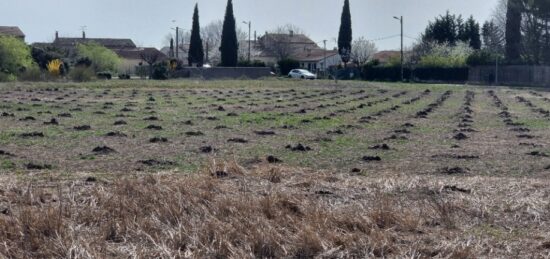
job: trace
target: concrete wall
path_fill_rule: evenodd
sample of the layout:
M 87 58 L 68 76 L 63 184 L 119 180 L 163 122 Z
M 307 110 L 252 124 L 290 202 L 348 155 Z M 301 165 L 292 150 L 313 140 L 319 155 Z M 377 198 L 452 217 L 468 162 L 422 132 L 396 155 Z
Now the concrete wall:
M 538 86 L 550 87 L 550 66 L 503 66 L 498 68 L 498 85 Z M 495 66 L 482 66 L 478 67 L 472 67 L 469 71 L 469 83 L 476 84 L 495 84 L 496 69 Z
M 271 76 L 271 71 L 269 67 L 216 67 L 212 68 L 185 68 L 178 71 L 172 72 L 172 78 L 200 78 L 209 80 L 212 79 L 236 79 L 243 78 L 256 79 Z

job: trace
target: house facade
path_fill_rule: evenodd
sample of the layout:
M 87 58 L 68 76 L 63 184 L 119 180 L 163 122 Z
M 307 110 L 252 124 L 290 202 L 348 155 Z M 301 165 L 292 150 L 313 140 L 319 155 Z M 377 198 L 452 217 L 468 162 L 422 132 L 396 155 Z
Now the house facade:
M 259 38 L 254 44 L 254 48 L 259 50 L 258 55 L 253 57 L 254 59 L 262 61 L 268 64 L 276 64 L 277 61 L 285 58 L 297 60 L 300 64 L 300 68 L 306 69 L 312 72 L 324 72 L 329 68 L 341 64 L 341 59 L 337 50 L 326 50 L 320 47 L 312 40 L 304 34 L 295 34 L 292 30 L 287 34 L 279 34 L 267 33 Z

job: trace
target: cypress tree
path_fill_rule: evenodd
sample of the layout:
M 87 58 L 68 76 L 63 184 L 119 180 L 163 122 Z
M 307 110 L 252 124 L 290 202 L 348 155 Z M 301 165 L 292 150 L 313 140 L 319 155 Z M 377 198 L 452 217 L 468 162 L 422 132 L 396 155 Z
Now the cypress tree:
M 188 58 L 189 66 L 192 66 L 193 63 L 197 64 L 198 67 L 202 67 L 204 60 L 204 51 L 200 31 L 199 17 L 198 4 L 196 4 L 194 11 L 193 18 L 191 34 L 189 51 Z
M 233 67 L 237 66 L 238 60 L 238 43 L 236 31 L 236 25 L 235 18 L 233 13 L 233 9 L 232 0 L 228 0 L 223 26 L 221 44 L 220 48 L 221 56 L 221 66 L 229 67 Z
M 345 0 L 341 18 L 341 22 L 338 39 L 338 49 L 341 56 L 343 62 L 347 64 L 350 60 L 350 56 L 352 47 L 352 27 L 351 14 L 350 9 L 349 0 Z
M 508 0 L 506 19 L 506 34 L 505 32 L 506 44 L 505 49 L 506 55 L 506 59 L 510 62 L 516 62 L 520 61 L 521 55 L 520 49 L 521 45 L 521 34 L 522 12 L 521 7 L 522 5 L 521 0 Z

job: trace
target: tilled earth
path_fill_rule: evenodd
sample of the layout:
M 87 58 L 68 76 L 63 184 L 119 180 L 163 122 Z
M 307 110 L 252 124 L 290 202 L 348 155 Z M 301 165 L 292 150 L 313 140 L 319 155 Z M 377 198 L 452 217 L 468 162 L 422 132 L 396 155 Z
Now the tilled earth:
M 0 85 L 0 172 L 54 171 L 58 172 L 113 173 L 168 170 L 179 172 L 193 172 L 212 159 L 233 160 L 247 168 L 267 163 L 361 175 L 380 175 L 404 172 L 413 174 L 511 176 L 546 176 L 550 169 L 550 93 L 531 89 L 493 88 L 441 85 L 398 85 L 367 83 L 304 82 L 287 87 L 271 86 L 269 81 L 260 84 L 243 82 L 243 87 L 226 87 L 222 81 L 214 87 L 187 86 L 183 81 L 181 87 L 155 88 L 134 86 L 111 88 L 72 88 L 48 84 L 37 86 Z

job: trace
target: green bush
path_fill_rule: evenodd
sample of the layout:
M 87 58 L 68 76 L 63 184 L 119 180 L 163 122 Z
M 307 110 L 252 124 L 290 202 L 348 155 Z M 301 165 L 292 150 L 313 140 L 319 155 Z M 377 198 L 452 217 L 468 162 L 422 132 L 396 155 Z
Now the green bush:
M 283 59 L 278 62 L 279 67 L 281 75 L 288 75 L 289 72 L 294 69 L 298 69 L 300 66 L 300 65 L 299 61 L 291 59 Z
M 152 79 L 157 80 L 164 80 L 168 79 L 168 70 L 165 64 L 160 63 L 154 65 L 152 75 Z
M 119 74 L 118 76 L 120 80 L 127 80 L 131 79 L 131 76 L 128 74 Z
M 74 81 L 77 82 L 84 82 L 91 81 L 94 77 L 94 72 L 91 68 L 81 67 L 74 67 L 69 74 L 69 78 Z
M 486 50 L 480 50 L 475 52 L 468 56 L 466 62 L 468 66 L 479 66 L 490 65 L 494 65 L 499 55 L 488 51 Z M 502 58 L 499 59 L 502 60 Z
M 91 66 L 95 72 L 112 71 L 116 71 L 119 63 L 120 63 L 120 59 L 116 53 L 109 49 L 101 45 L 92 42 L 92 43 L 83 44 L 79 44 L 77 47 L 78 55 L 82 58 L 88 58 L 91 62 Z
M 19 75 L 18 80 L 23 81 L 29 81 L 34 82 L 41 81 L 44 79 L 44 75 L 41 70 L 37 65 L 29 67 L 23 72 Z
M 105 71 L 101 72 L 96 73 L 97 78 L 99 79 L 110 80 L 112 79 L 112 75 L 111 72 Z
M 13 37 L 0 36 L 0 71 L 7 75 L 0 76 L 0 80 L 7 81 L 12 81 L 16 79 L 18 74 L 23 73 L 27 68 L 31 68 L 34 64 L 31 54 L 30 48 L 21 40 Z

